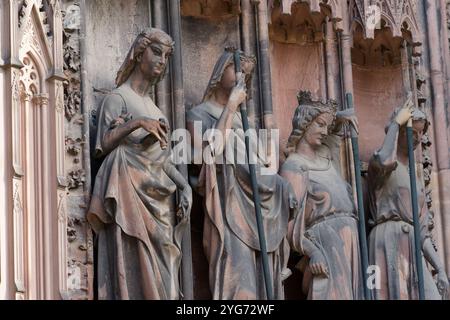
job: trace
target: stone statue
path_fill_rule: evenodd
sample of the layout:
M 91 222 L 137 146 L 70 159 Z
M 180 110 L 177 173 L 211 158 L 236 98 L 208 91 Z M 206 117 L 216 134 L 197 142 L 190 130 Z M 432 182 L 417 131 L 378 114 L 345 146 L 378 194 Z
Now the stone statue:
M 411 118 L 413 119 L 414 149 L 420 144 L 422 136 L 427 131 L 428 125 L 426 114 L 415 108 L 411 96 L 402 107 L 395 110 L 386 129 L 386 137 L 380 149 L 374 153 L 369 164 L 368 180 L 369 186 L 369 204 L 374 226 L 370 233 L 369 240 L 369 258 L 370 264 L 377 265 L 381 272 L 381 288 L 374 291 L 374 299 L 418 299 L 418 280 L 416 271 L 414 234 L 411 202 L 406 124 Z M 446 297 L 448 290 L 448 279 L 444 268 L 433 245 L 429 226 L 430 222 L 430 215 L 426 202 L 423 182 L 418 171 L 417 185 L 422 245 L 425 292 L 426 299 L 441 299 L 441 295 Z M 434 282 L 431 273 L 426 266 L 426 262 L 430 263 L 437 274 L 437 287 Z
M 181 257 L 180 242 L 189 218 L 192 201 L 192 191 L 187 181 L 177 170 L 172 160 L 169 142 L 169 122 L 149 96 L 152 86 L 164 77 L 169 57 L 172 53 L 174 44 L 170 36 L 158 29 L 149 28 L 138 35 L 117 75 L 116 82 L 117 88 L 105 97 L 99 112 L 95 152 L 97 157 L 105 157 L 97 176 L 88 215 L 88 219 L 97 236 L 97 278 L 99 299 L 180 299 L 179 272 Z M 178 188 L 181 192 L 177 213 L 171 208 L 172 196 Z
M 203 143 L 194 138 L 193 145 L 198 150 L 212 150 L 216 157 L 224 156 L 223 163 L 204 161 L 197 172 L 192 173 L 191 182 L 197 191 L 203 196 L 205 213 L 203 235 L 204 252 L 209 263 L 209 281 L 213 299 L 265 299 L 266 295 L 263 275 L 262 262 L 248 164 L 234 160 L 245 158 L 244 134 L 239 106 L 246 98 L 245 88 L 250 89 L 251 77 L 256 62 L 254 58 L 241 54 L 243 73 L 236 75 L 233 58 L 235 49 L 226 49 L 217 62 L 206 90 L 203 102 L 188 112 L 187 125 L 192 137 L 207 134 L 208 130 L 213 129 L 222 134 L 223 140 L 222 146 L 211 141 Z M 261 175 L 261 168 L 267 165 L 266 158 L 258 153 L 256 160 L 259 189 L 270 268 L 272 274 L 275 299 L 284 299 L 282 280 L 288 273 L 286 269 L 289 252 L 289 246 L 285 239 L 290 211 L 289 197 L 292 193 L 289 184 L 277 174 Z M 201 132 L 195 132 L 195 123 L 200 124 Z M 228 142 L 235 140 L 236 144 Z M 236 79 L 240 80 L 236 86 Z
M 324 103 L 312 100 L 310 92 L 299 92 L 299 103 L 293 119 L 293 129 L 288 141 L 286 152 L 287 158 L 281 169 L 281 175 L 290 182 L 296 194 L 298 208 L 294 217 L 289 224 L 288 238 L 292 249 L 303 256 L 297 266 L 303 273 L 302 289 L 310 300 L 358 300 L 364 297 L 363 279 L 361 269 L 357 216 L 350 186 L 341 176 L 339 170 L 340 166 L 339 149 L 342 138 L 337 135 L 347 123 L 358 129 L 358 123 L 353 109 L 337 112 L 335 101 Z

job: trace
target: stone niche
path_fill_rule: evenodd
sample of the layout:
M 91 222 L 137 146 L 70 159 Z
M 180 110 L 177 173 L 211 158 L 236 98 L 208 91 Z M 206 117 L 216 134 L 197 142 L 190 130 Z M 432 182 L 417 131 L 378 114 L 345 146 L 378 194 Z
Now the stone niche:
M 184 88 L 186 111 L 201 103 L 214 66 L 223 51 L 226 46 L 240 47 L 239 18 L 236 14 L 239 8 L 230 7 L 232 1 L 181 1 L 182 17 L 182 43 Z M 195 299 L 211 299 L 211 294 L 209 289 L 208 264 L 203 252 L 202 238 L 203 234 L 203 219 L 204 215 L 200 197 L 194 193 L 194 203 L 191 215 L 191 226 L 194 294 Z
M 354 31 L 352 54 L 355 105 L 361 126 L 360 142 L 361 156 L 362 161 L 368 162 L 372 154 L 382 144 L 385 134 L 384 129 L 389 119 L 390 115 L 396 107 L 400 106 L 406 97 L 401 54 L 403 39 L 399 37 L 394 37 L 390 28 L 382 24 L 381 29 L 375 30 L 374 39 L 365 38 L 362 30 L 358 25 Z
M 115 82 L 116 74 L 125 58 L 132 43 L 137 35 L 145 28 L 150 26 L 149 8 L 148 7 L 149 1 L 144 0 L 118 1 L 97 0 L 95 1 L 86 1 L 86 65 L 87 75 L 85 79 L 86 97 L 84 101 L 90 115 L 91 125 L 90 124 L 91 154 L 93 153 L 92 147 L 96 145 L 94 141 L 96 129 L 96 111 L 99 107 L 105 95 L 115 87 Z M 100 164 L 93 160 L 91 164 L 92 172 L 92 185 L 95 180 L 95 176 Z
M 297 96 L 300 90 L 309 90 L 316 99 L 327 99 L 327 93 L 325 59 L 325 38 L 326 22 L 331 15 L 330 9 L 324 5 L 312 10 L 311 5 L 301 1 L 285 1 L 285 3 L 274 1 L 271 7 L 269 25 L 271 75 L 273 107 L 277 125 L 280 130 L 280 160 L 284 161 L 284 152 L 287 141 L 292 129 L 292 118 L 298 105 Z M 285 287 L 286 299 L 304 299 L 302 291 L 302 273 L 296 268 L 300 257 L 292 252 L 288 266 L 293 271 L 293 275 L 285 281 Z
M 182 31 L 183 37 L 182 41 L 183 55 L 183 67 L 185 98 L 186 104 L 188 109 L 195 105 L 201 103 L 203 96 L 213 69 L 217 59 L 222 54 L 225 47 L 230 46 L 239 47 L 239 21 L 237 16 L 204 19 L 200 17 L 182 16 Z
M 283 7 L 275 4 L 271 11 L 271 18 L 269 26 L 272 92 L 273 105 L 278 127 L 280 128 L 280 156 L 282 157 L 291 129 L 291 122 L 296 108 L 298 104 L 297 97 L 299 90 L 309 90 L 316 98 L 326 98 L 326 93 L 324 61 L 324 24 L 326 20 L 326 9 L 312 13 L 309 4 L 301 2 L 293 2 L 290 8 L 290 14 L 283 13 Z
M 150 25 L 148 0 L 136 0 L 118 1 L 96 0 L 94 1 L 85 1 L 85 47 L 84 56 L 80 55 L 80 44 L 77 13 L 79 1 L 66 1 L 66 8 L 65 31 L 66 41 L 65 54 L 68 56 L 72 55 L 74 59 L 67 59 L 66 73 L 69 79 L 76 79 L 69 82 L 66 92 L 66 117 L 69 123 L 70 134 L 66 143 L 69 161 L 73 161 L 80 148 L 81 128 L 76 120 L 81 118 L 81 110 L 71 101 L 79 101 L 81 97 L 76 95 L 82 91 L 85 121 L 89 121 L 89 130 L 84 134 L 89 134 L 90 156 L 95 145 L 96 121 L 96 112 L 106 94 L 112 90 L 115 86 L 114 82 L 116 74 L 137 34 Z M 71 173 L 73 184 L 73 201 L 69 202 L 71 206 L 69 212 L 73 212 L 72 217 L 69 221 L 69 237 L 70 249 L 73 254 L 73 278 L 78 274 L 76 266 L 81 264 L 79 251 L 86 249 L 79 243 L 88 229 L 85 216 L 89 203 L 86 203 L 80 215 L 76 196 L 81 197 L 77 184 L 84 178 L 83 174 L 90 177 L 87 188 L 89 195 L 94 185 L 96 173 L 101 163 L 90 157 L 90 167 L 86 167 L 84 174 L 73 162 L 70 166 L 75 168 Z M 81 66 L 85 71 L 84 84 L 77 83 L 81 76 L 80 63 L 80 57 L 85 64 Z M 91 280 L 89 298 L 96 298 L 95 281 Z M 89 260 L 94 260 L 94 253 L 90 252 Z M 92 262 L 91 271 L 93 279 L 94 270 Z M 75 90 L 71 90 L 73 85 L 75 85 Z M 77 298 L 82 297 L 80 292 Z

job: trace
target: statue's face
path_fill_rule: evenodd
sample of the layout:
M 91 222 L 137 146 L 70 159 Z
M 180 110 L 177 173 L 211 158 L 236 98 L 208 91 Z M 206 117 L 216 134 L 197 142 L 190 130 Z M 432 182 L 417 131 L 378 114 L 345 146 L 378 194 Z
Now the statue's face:
M 413 146 L 414 150 L 418 147 L 422 140 L 424 129 L 425 131 L 426 124 L 425 120 L 414 120 L 413 123 Z M 406 152 L 407 150 L 407 143 L 406 126 L 403 126 L 400 130 L 398 141 L 399 148 Z
M 314 148 L 320 147 L 323 143 L 323 139 L 328 135 L 328 129 L 332 124 L 333 120 L 333 116 L 328 113 L 324 113 L 317 117 L 314 121 L 309 127 L 305 133 L 303 139 L 310 145 Z
M 222 88 L 228 91 L 231 91 L 236 84 L 236 76 L 234 68 L 234 64 L 230 64 L 224 71 L 220 84 Z
M 234 87 L 236 84 L 236 77 L 234 63 L 232 63 L 225 69 L 220 82 L 222 88 L 231 91 Z M 251 76 L 252 73 L 254 68 L 254 64 L 249 61 L 244 60 L 241 65 L 242 71 L 245 75 L 247 80 L 249 76 Z
M 147 79 L 155 79 L 159 77 L 164 73 L 168 60 L 171 51 L 171 47 L 155 42 L 150 44 L 146 49 L 142 55 L 140 62 L 140 69 Z

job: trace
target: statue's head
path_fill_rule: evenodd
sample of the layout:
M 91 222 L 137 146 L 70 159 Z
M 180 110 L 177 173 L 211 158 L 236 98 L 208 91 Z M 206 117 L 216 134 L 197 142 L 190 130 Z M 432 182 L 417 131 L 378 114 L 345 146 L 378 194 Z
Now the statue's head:
M 415 107 L 412 116 L 413 124 L 412 129 L 413 127 L 413 148 L 416 149 L 421 142 L 423 135 L 427 133 L 429 125 L 429 121 L 425 112 Z M 404 150 L 406 153 L 407 147 L 407 143 L 406 124 L 400 128 L 399 133 L 398 144 L 399 148 Z M 386 127 L 385 128 L 385 132 L 387 132 L 390 126 L 395 120 L 402 107 L 399 107 L 394 110 Z
M 286 151 L 287 156 L 288 155 L 296 151 L 297 145 L 303 140 L 314 148 L 316 148 L 322 145 L 322 141 L 329 133 L 329 129 L 332 127 L 336 117 L 337 107 L 337 103 L 333 100 L 331 100 L 324 102 L 313 100 L 309 91 L 300 91 L 297 98 L 298 98 L 299 105 L 296 109 L 292 123 L 293 128 L 288 140 Z
M 174 48 L 174 43 L 171 37 L 162 30 L 154 28 L 148 28 L 139 34 L 130 49 L 126 58 L 117 74 L 116 81 L 117 88 L 118 87 L 128 80 L 133 71 L 137 68 L 139 68 L 146 78 L 150 79 L 153 83 L 157 83 L 164 77 L 167 67 L 168 60 L 172 53 Z
M 203 102 L 211 98 L 216 90 L 220 87 L 231 92 L 236 83 L 236 77 L 234 63 L 234 55 L 237 49 L 231 47 L 227 47 L 216 63 L 211 77 L 204 95 Z M 247 89 L 251 88 L 252 77 L 254 69 L 256 65 L 256 58 L 252 56 L 247 55 L 240 51 L 242 72 L 245 74 L 245 80 Z M 249 89 L 247 99 L 251 99 L 251 93 Z

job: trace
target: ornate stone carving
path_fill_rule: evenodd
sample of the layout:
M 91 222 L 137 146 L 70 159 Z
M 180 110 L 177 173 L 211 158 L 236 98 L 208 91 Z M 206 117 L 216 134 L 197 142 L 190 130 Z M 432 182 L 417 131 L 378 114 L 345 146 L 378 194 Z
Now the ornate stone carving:
M 85 176 L 86 178 L 85 170 L 83 169 L 79 169 L 77 170 L 73 170 L 68 173 L 67 181 L 68 183 L 68 188 L 69 190 L 76 189 L 83 186 L 85 182 Z
M 80 9 L 79 5 L 75 4 L 70 6 L 66 9 L 64 20 L 64 29 L 69 30 L 76 30 L 80 29 L 81 19 L 80 13 Z
M 13 100 L 14 100 L 16 104 L 18 102 L 20 98 L 19 83 L 19 74 L 17 70 L 13 68 L 11 76 L 12 74 L 11 88 Z
M 58 207 L 57 211 L 58 221 L 61 223 L 65 223 L 66 217 L 66 213 L 64 207 L 64 201 L 66 196 L 67 196 L 66 192 L 62 192 L 59 194 Z
M 84 143 L 84 141 L 80 138 L 75 139 L 68 137 L 66 137 L 66 142 L 65 140 L 66 146 L 66 152 L 72 156 L 76 156 L 75 157 L 80 155 L 82 151 L 82 146 Z
M 425 187 L 427 196 L 426 199 L 428 208 L 431 209 L 432 207 L 432 188 L 431 179 L 433 166 L 431 152 L 431 148 L 432 144 L 431 140 L 429 136 L 429 132 L 426 132 L 423 136 L 421 141 L 422 147 L 422 161 L 424 176 Z M 420 57 L 415 57 L 413 60 L 416 79 L 417 96 L 418 100 L 418 104 L 425 112 L 426 108 L 427 99 L 426 88 L 426 80 L 425 76 L 422 71 L 420 61 Z M 432 216 L 429 220 L 433 220 Z M 434 225 L 434 221 L 430 224 Z
M 52 9 L 52 10 L 55 14 L 55 16 L 56 18 L 60 18 L 62 16 L 61 7 L 61 1 L 59 0 L 49 0 L 49 3 Z
M 447 24 L 449 31 L 450 31 L 450 1 L 448 0 L 446 2 L 446 12 L 447 20 Z M 450 45 L 450 32 L 449 33 L 448 31 L 449 37 L 448 39 L 449 43 L 449 47 Z
M 56 94 L 55 98 L 56 100 L 55 104 L 55 108 L 58 113 L 60 113 L 63 111 L 64 107 L 64 90 L 62 82 L 59 82 L 59 80 L 56 84 Z
M 353 110 L 337 111 L 336 101 L 324 102 L 312 99 L 310 92 L 301 92 L 298 96 L 299 104 L 293 118 L 293 128 L 288 140 L 286 151 L 288 158 L 281 168 L 281 175 L 289 181 L 296 192 L 295 214 L 290 226 L 292 232 L 288 232 L 289 241 L 293 250 L 304 256 L 297 266 L 304 275 L 302 287 L 309 299 L 317 300 L 340 299 L 364 299 L 363 279 L 357 276 L 361 274 L 361 257 L 358 240 L 357 214 L 352 195 L 340 173 L 340 164 L 338 158 L 332 155 L 339 154 L 343 137 L 339 135 L 343 127 L 355 123 L 356 117 Z M 311 139 L 317 134 L 322 135 L 323 139 Z M 343 249 L 352 247 L 353 252 Z M 330 209 L 340 207 L 337 211 Z M 336 242 L 342 245 L 336 246 Z
M 65 97 L 64 95 L 65 104 L 64 102 L 65 108 L 65 114 L 66 118 L 70 121 L 73 117 L 79 113 L 80 109 L 81 102 L 81 98 L 80 91 L 77 91 L 72 88 L 75 86 L 73 82 L 66 82 L 65 89 Z
M 383 23 L 377 25 L 379 26 L 372 25 L 372 19 L 375 13 L 373 9 L 374 6 L 378 7 L 381 19 L 384 21 L 384 25 L 391 30 L 393 37 L 402 37 L 405 30 L 411 32 L 412 41 L 417 45 L 421 44 L 420 30 L 416 16 L 417 4 L 417 0 L 352 0 L 351 5 L 351 10 L 353 21 L 357 23 L 363 28 L 365 37 L 367 38 L 374 39 L 375 35 L 375 27 L 377 28 L 383 25 Z
M 219 130 L 230 132 L 230 139 L 239 143 L 225 143 L 220 157 L 227 165 L 216 165 L 217 161 L 206 161 L 192 172 L 192 180 L 200 183 L 194 183 L 194 188 L 204 190 L 205 221 L 203 230 L 214 230 L 213 232 L 205 231 L 203 235 L 203 242 L 211 244 L 204 251 L 208 261 L 210 273 L 209 282 L 213 299 L 264 299 L 265 296 L 261 264 L 261 255 L 254 254 L 260 250 L 258 235 L 250 230 L 256 230 L 256 222 L 254 218 L 255 205 L 251 198 L 252 188 L 245 161 L 235 161 L 235 155 L 245 152 L 244 133 L 240 120 L 236 121 L 239 111 L 235 112 L 244 97 L 238 98 L 240 90 L 252 91 L 251 82 L 257 59 L 247 54 L 240 54 L 243 72 L 247 80 L 245 85 L 234 87 L 232 95 L 221 78 L 234 83 L 236 77 L 233 61 L 236 50 L 227 47 L 218 58 L 203 96 L 202 103 L 192 108 L 187 114 L 187 126 L 192 136 L 201 136 L 211 129 L 218 129 L 215 125 L 219 118 L 224 120 Z M 289 212 L 289 202 L 280 200 L 288 198 L 288 190 L 281 187 L 281 177 L 274 175 L 272 179 L 266 181 L 267 188 L 271 190 L 261 201 L 261 214 L 263 218 L 270 270 L 279 270 L 272 275 L 273 299 L 283 299 L 282 281 L 289 275 L 282 252 L 282 243 L 287 227 L 287 219 Z M 201 153 L 214 153 L 218 145 L 211 140 L 208 146 L 197 145 Z M 255 166 L 263 171 L 268 162 L 265 154 L 257 159 Z M 217 107 L 221 96 L 223 103 L 231 106 L 229 112 Z M 193 129 L 197 121 L 205 124 L 203 128 Z M 205 172 L 200 181 L 198 179 L 200 171 Z M 220 206 L 220 202 L 230 204 L 225 207 Z M 229 177 L 226 182 L 219 176 Z M 238 172 L 246 172 L 243 176 Z M 237 205 L 244 202 L 245 206 Z M 271 111 L 266 115 L 271 117 Z
M 416 16 L 416 0 L 403 0 L 399 1 L 383 0 L 352 0 L 350 4 L 350 10 L 352 18 L 353 42 L 353 48 L 352 55 L 354 62 L 360 65 L 367 65 L 383 67 L 385 66 L 398 65 L 401 63 L 402 47 L 404 39 L 413 43 L 413 56 L 421 56 L 420 44 L 421 44 L 420 32 Z
M 38 9 L 40 20 L 42 22 L 46 34 L 49 35 L 51 31 L 50 25 L 48 23 L 48 14 L 47 10 L 51 10 L 53 7 L 55 2 L 59 2 L 60 1 L 50 0 L 51 4 L 52 3 L 50 8 L 48 1 L 44 0 L 25 0 L 19 12 L 19 27 L 23 27 L 25 23 L 29 23 L 31 21 L 26 19 L 28 18 L 34 4 Z
M 276 41 L 288 43 L 295 43 L 302 44 L 322 41 L 324 36 L 323 31 L 323 24 L 325 20 L 325 14 L 311 14 L 311 11 L 307 3 L 295 2 L 288 14 L 284 13 L 284 10 L 282 6 L 276 6 L 271 11 L 271 23 L 269 27 L 270 38 Z
M 49 98 L 47 94 L 37 94 L 39 95 L 34 95 L 32 99 L 34 105 L 37 106 L 44 106 L 48 105 L 49 101 Z
M 323 23 L 327 15 L 333 21 L 336 29 L 338 30 L 342 29 L 340 22 L 342 19 L 343 2 L 334 0 L 269 0 L 268 7 L 269 11 L 270 23 L 269 27 L 271 39 L 282 42 L 303 44 L 308 42 L 323 41 Z
M 63 44 L 64 50 L 64 73 L 68 80 L 64 84 L 64 95 L 65 115 L 67 120 L 71 121 L 74 116 L 80 111 L 81 103 L 81 92 L 79 71 L 81 67 L 79 47 L 74 35 L 78 33 L 72 33 L 66 30 L 64 32 Z
M 19 55 L 21 59 L 25 56 L 31 54 L 36 63 L 43 63 L 42 70 L 52 70 L 54 63 L 52 45 L 53 47 L 53 38 L 51 35 L 49 24 L 47 22 L 47 10 L 51 15 L 51 10 L 52 10 L 47 1 L 35 0 L 25 0 L 20 12 L 20 31 L 22 36 L 20 42 L 19 51 Z
M 64 7 L 62 13 L 63 20 L 62 39 L 63 58 L 61 65 L 66 79 L 63 83 L 63 90 L 65 133 L 64 145 L 65 155 L 65 164 L 68 169 L 65 174 L 68 193 L 66 198 L 67 204 L 67 224 L 64 228 L 68 244 L 67 267 L 66 273 L 67 285 L 67 299 L 86 299 L 89 294 L 88 288 L 92 288 L 92 276 L 93 252 L 82 250 L 82 248 L 90 246 L 92 234 L 86 220 L 80 217 L 84 217 L 88 199 L 84 195 L 85 186 L 86 182 L 86 173 L 81 167 L 86 164 L 80 160 L 84 157 L 83 148 L 85 140 L 82 130 L 83 118 L 81 112 L 81 87 L 80 83 L 81 71 L 80 48 L 80 11 L 79 0 L 68 2 L 63 2 Z
M 341 9 L 341 5 L 340 1 L 334 0 L 269 0 L 269 9 L 279 6 L 281 9 L 282 14 L 286 14 L 288 15 L 292 13 L 292 8 L 293 4 L 304 3 L 308 5 L 312 13 L 320 13 L 323 9 L 328 9 L 331 15 L 332 19 L 339 21 L 342 19 L 341 13 L 342 13 Z
M 370 160 L 368 186 L 369 196 L 372 200 L 370 208 L 375 223 L 369 237 L 371 255 L 369 264 L 380 266 L 382 287 L 374 292 L 374 298 L 383 300 L 390 299 L 417 299 L 419 291 L 417 280 L 412 271 L 415 259 L 413 256 L 414 248 L 413 238 L 408 235 L 411 229 L 410 225 L 413 217 L 411 210 L 411 196 L 409 192 L 403 192 L 405 187 L 405 181 L 409 181 L 409 170 L 417 170 L 418 184 L 417 193 L 420 200 L 418 204 L 421 231 L 420 235 L 421 247 L 425 261 L 429 263 L 437 275 L 435 284 L 430 269 L 424 268 L 424 277 L 425 299 L 439 300 L 446 297 L 449 285 L 447 275 L 434 246 L 431 232 L 434 222 L 425 202 L 430 201 L 430 193 L 426 191 L 420 178 L 421 168 L 411 167 L 400 159 L 408 159 L 408 149 L 406 141 L 406 126 L 411 117 L 411 112 L 408 108 L 414 107 L 415 102 L 409 98 L 402 108 L 396 109 L 391 116 L 391 120 L 383 144 Z M 413 126 L 416 132 L 427 130 L 427 115 L 421 110 L 416 108 L 412 114 Z M 407 276 L 397 282 L 396 276 L 402 272 Z M 429 181 L 429 171 L 425 170 L 425 182 Z M 403 208 L 397 211 L 390 208 Z
M 73 217 L 68 217 L 67 229 L 67 233 L 68 241 L 71 243 L 77 240 L 77 228 L 83 227 L 85 223 L 85 221 L 81 221 L 79 218 Z
M 23 207 L 21 197 L 21 186 L 19 181 L 15 181 L 13 189 L 13 205 L 14 227 L 14 238 L 15 244 L 14 248 L 15 274 L 15 280 L 17 291 L 23 293 L 25 292 L 24 265 L 24 226 Z
M 63 47 L 64 51 L 64 70 L 65 70 L 73 72 L 77 72 L 79 71 L 81 66 L 80 59 L 80 55 L 78 46 L 75 45 L 73 41 L 71 41 L 71 38 L 73 34 L 66 29 L 64 31 L 64 39 L 63 37 L 64 43 Z
M 132 296 L 136 299 L 179 299 L 180 295 L 179 275 L 181 254 L 180 250 L 172 250 L 167 248 L 180 248 L 180 242 L 188 224 L 190 210 L 192 203 L 192 191 L 187 181 L 169 159 L 171 153 L 166 138 L 169 134 L 165 124 L 170 122 L 159 108 L 154 104 L 149 95 L 152 86 L 163 79 L 170 55 L 174 49 L 174 43 L 170 36 L 160 29 L 149 28 L 142 31 L 133 43 L 119 70 L 115 81 L 117 88 L 105 98 L 99 109 L 99 123 L 95 150 L 96 156 L 105 158 L 97 174 L 91 202 L 86 217 L 98 236 L 97 268 L 106 272 L 114 272 L 113 279 L 98 276 L 99 299 L 127 299 Z M 113 244 L 125 248 L 120 255 L 108 255 L 105 250 L 107 244 Z M 177 210 L 171 208 L 170 201 L 178 188 L 180 202 Z M 120 100 L 115 100 L 116 94 L 123 98 L 123 106 L 133 118 L 126 118 Z M 137 150 L 135 145 L 127 136 L 138 134 L 139 147 Z M 111 224 L 100 217 L 106 209 L 112 217 Z M 115 121 L 127 122 L 130 127 L 114 126 Z M 123 227 L 121 221 L 131 226 L 130 232 Z M 142 259 L 131 261 L 136 254 L 141 255 Z M 118 204 L 109 211 L 111 200 Z M 153 52 L 153 54 L 144 54 L 142 59 L 136 58 L 144 52 Z M 154 135 L 153 125 L 158 129 L 159 134 Z M 144 216 L 145 224 L 136 222 Z M 158 159 L 160 165 L 148 160 Z M 120 152 L 129 149 L 134 148 L 133 152 Z M 165 216 L 160 215 L 161 210 L 165 212 Z M 150 269 L 147 261 L 152 261 Z M 143 70 L 150 71 L 144 74 Z M 107 130 L 110 134 L 104 134 Z
M 26 56 L 22 59 L 23 61 L 23 66 L 20 71 L 20 77 L 21 87 L 23 91 L 30 95 L 36 95 L 40 90 L 40 81 L 38 72 L 33 61 L 30 56 Z
M 206 17 L 216 17 L 235 16 L 240 13 L 240 0 L 181 0 L 181 13 L 183 16 Z

